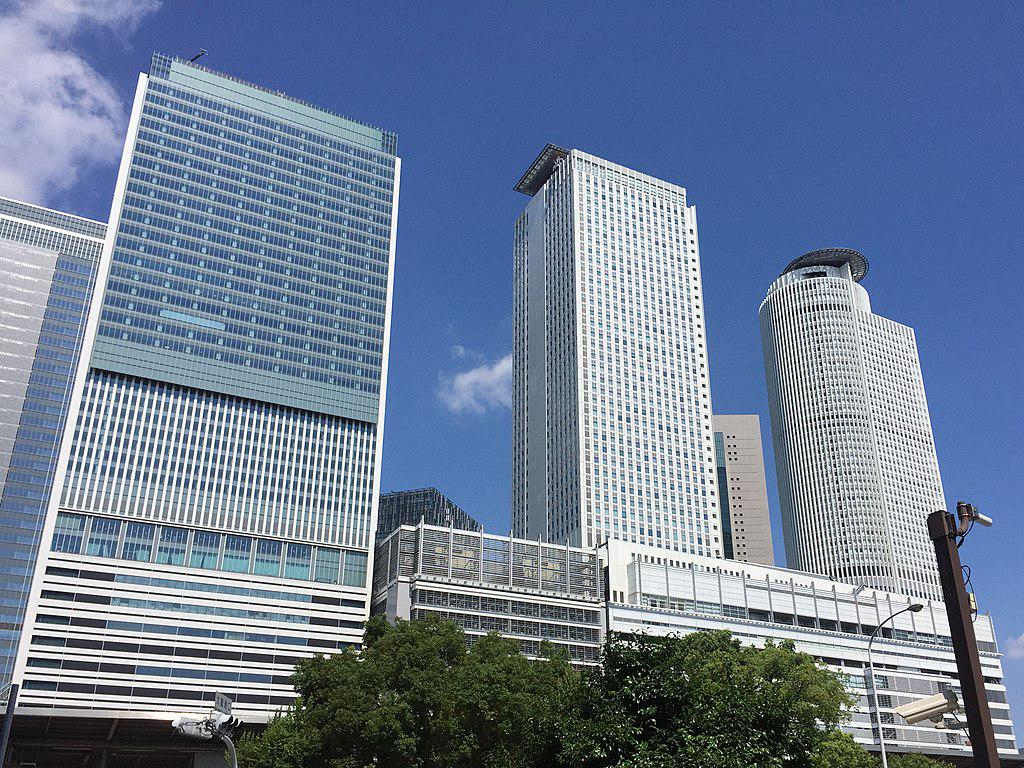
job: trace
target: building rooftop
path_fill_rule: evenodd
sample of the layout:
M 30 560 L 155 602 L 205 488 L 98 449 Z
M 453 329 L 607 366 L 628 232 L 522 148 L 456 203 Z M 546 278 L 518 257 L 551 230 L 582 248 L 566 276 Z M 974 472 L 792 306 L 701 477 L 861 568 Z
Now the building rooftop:
M 27 203 L 0 195 L 0 215 L 19 219 L 46 226 L 57 227 L 88 237 L 101 240 L 105 238 L 107 225 L 105 223 L 31 203 Z
M 790 262 L 783 271 L 783 275 L 801 268 L 815 266 L 832 266 L 836 267 L 849 264 L 852 277 L 856 282 L 860 282 L 868 272 L 868 260 L 859 252 L 849 248 L 838 248 L 834 247 L 815 250 L 807 253 Z
M 380 135 L 384 151 L 394 154 L 397 152 L 397 133 L 389 131 L 367 122 L 354 119 L 338 112 L 288 94 L 282 91 L 272 89 L 205 66 L 188 59 L 154 52 L 151 62 L 151 74 L 166 77 L 172 63 L 192 70 L 219 78 L 290 103 L 300 108 L 336 118 Z
M 551 175 L 558 160 L 569 155 L 569 150 L 559 146 L 549 143 L 539 154 L 515 186 L 514 190 L 531 196 L 535 195 L 543 186 Z

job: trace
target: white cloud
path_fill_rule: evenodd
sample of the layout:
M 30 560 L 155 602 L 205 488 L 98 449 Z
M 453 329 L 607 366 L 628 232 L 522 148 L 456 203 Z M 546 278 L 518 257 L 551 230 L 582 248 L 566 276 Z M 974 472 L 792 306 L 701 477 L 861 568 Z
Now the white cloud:
M 1005 645 L 1003 651 L 1008 658 L 1017 659 L 1024 659 L 1024 634 L 1016 636 L 1010 636 Z
M 157 9 L 160 0 L 24 0 L 0 18 L 0 194 L 43 203 L 56 194 L 73 187 L 82 171 L 92 166 L 116 164 L 120 157 L 126 122 L 125 104 L 111 83 L 90 66 L 82 55 L 70 49 L 71 39 L 79 32 L 101 29 L 123 34 L 132 31 L 143 17 Z
M 472 413 L 481 414 L 492 408 L 511 408 L 512 355 L 510 354 L 493 363 L 481 365 L 442 379 L 438 395 L 448 409 L 457 413 Z

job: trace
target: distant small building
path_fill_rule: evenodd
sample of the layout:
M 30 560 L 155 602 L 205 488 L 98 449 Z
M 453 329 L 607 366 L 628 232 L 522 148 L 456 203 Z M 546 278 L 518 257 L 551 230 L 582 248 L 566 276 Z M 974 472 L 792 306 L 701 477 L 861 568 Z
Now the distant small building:
M 713 419 L 719 499 L 725 558 L 771 566 L 774 562 L 772 539 L 759 419 L 757 415 L 730 415 L 714 414 Z
M 482 530 L 481 524 L 434 487 L 391 492 L 381 495 L 378 516 L 377 539 L 386 537 L 402 525 L 416 525 L 422 520 L 429 525 L 452 527 L 463 530 L 476 531 Z

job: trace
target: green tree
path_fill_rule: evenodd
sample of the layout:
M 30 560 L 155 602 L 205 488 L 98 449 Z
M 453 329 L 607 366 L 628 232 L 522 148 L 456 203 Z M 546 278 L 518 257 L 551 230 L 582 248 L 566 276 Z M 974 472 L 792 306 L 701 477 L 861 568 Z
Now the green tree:
M 811 768 L 812 753 L 841 719 L 852 701 L 838 677 L 786 643 L 758 648 L 743 646 L 727 632 L 702 632 L 681 637 L 621 636 L 608 639 L 601 667 L 585 677 L 563 723 L 561 765 L 583 768 L 662 768 L 685 765 L 689 768 Z
M 860 745 L 847 733 L 835 729 L 829 731 L 811 754 L 810 765 L 814 768 L 878 768 L 878 763 L 876 758 Z
M 557 747 L 555 724 L 568 693 L 577 683 L 578 676 L 564 657 L 554 656 L 533 663 L 521 654 L 517 642 L 492 635 L 479 639 L 467 651 L 464 634 L 453 624 L 434 619 L 390 624 L 379 616 L 369 621 L 362 650 L 302 661 L 292 677 L 299 696 L 295 706 L 271 722 L 264 734 L 243 739 L 239 747 L 240 763 L 248 768 L 362 768 L 369 765 L 396 768 L 529 768 L 552 764 Z
M 888 760 L 889 768 L 951 768 L 951 764 L 947 762 L 916 753 L 907 753 L 909 754 L 891 755 L 888 756 Z

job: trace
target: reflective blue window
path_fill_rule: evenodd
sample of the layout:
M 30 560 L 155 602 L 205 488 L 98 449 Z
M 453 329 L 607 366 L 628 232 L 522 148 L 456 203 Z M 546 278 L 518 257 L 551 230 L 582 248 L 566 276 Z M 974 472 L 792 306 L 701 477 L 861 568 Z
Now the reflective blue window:
M 196 531 L 193 538 L 193 543 L 190 561 L 190 566 L 197 568 L 216 569 L 218 565 L 218 558 L 220 543 L 220 534 L 201 531 Z
M 105 557 L 116 557 L 118 540 L 120 529 L 120 521 L 103 518 L 92 518 L 89 537 L 86 550 L 86 555 Z
M 188 529 L 163 526 L 160 531 L 156 559 L 157 563 L 173 565 L 184 565 L 188 535 Z
M 366 586 L 366 581 L 367 563 L 368 557 L 366 553 L 361 552 L 347 551 L 345 558 L 343 584 L 347 586 Z
M 294 578 L 298 579 L 309 580 L 311 561 L 312 549 L 311 545 L 290 543 L 287 546 L 284 575 L 287 578 Z
M 55 531 L 51 547 L 52 551 L 80 554 L 86 518 L 84 516 L 60 512 L 57 516 Z
M 250 557 L 252 546 L 252 538 L 234 535 L 226 535 L 222 567 L 223 570 L 241 573 L 249 573 Z
M 122 554 L 123 559 L 147 562 L 152 559 L 155 528 L 152 524 L 136 522 L 127 522 Z
M 263 539 L 259 539 L 257 543 L 254 568 L 254 573 L 259 575 L 280 576 L 282 548 L 281 542 Z
M 314 575 L 314 580 L 319 582 L 338 583 L 339 578 L 340 556 L 340 550 L 321 547 L 317 547 L 316 552 L 316 559 Z

